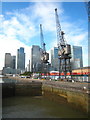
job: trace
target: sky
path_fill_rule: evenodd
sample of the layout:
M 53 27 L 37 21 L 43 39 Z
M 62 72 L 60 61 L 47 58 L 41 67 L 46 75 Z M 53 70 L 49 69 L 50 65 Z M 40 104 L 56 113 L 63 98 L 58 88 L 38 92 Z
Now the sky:
M 51 48 L 57 46 L 56 26 L 55 15 L 55 8 L 57 8 L 60 22 L 61 26 L 61 28 L 65 33 L 65 39 L 67 42 L 69 44 L 77 46 L 82 46 L 83 50 L 83 64 L 84 66 L 88 66 L 88 23 L 87 12 L 86 7 L 84 2 L 2 2 L 2 11 L 0 14 L 0 41 L 1 39 L 0 46 L 0 68 L 1 70 L 4 66 L 5 53 L 11 53 L 11 55 L 17 55 L 17 49 L 21 48 L 19 47 L 23 47 L 25 48 L 26 58 L 26 66 L 29 62 L 30 56 L 30 49 L 32 45 L 37 45 L 41 46 L 40 37 L 40 24 L 42 24 L 44 37 L 44 41 L 46 44 L 46 50 L 50 53 Z

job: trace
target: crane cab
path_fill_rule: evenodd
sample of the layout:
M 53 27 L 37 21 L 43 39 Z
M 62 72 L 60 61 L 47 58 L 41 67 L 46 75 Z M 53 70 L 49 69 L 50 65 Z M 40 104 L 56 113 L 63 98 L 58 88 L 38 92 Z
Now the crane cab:
M 46 53 L 44 56 L 45 61 L 46 60 L 49 60 L 49 53 Z
M 67 44 L 66 43 L 66 47 L 64 49 L 64 54 L 67 55 L 71 54 L 71 45 Z
M 44 52 L 41 58 L 41 61 L 44 61 L 42 62 L 47 63 L 49 59 L 49 53 L 45 52 L 45 54 Z

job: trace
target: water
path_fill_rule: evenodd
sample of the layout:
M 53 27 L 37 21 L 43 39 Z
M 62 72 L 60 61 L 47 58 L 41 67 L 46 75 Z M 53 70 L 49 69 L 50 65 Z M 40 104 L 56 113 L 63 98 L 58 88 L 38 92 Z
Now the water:
M 76 110 L 77 109 L 74 109 L 67 104 L 57 103 L 46 98 L 42 96 L 38 96 L 40 97 L 15 97 L 3 99 L 3 106 L 2 111 L 3 115 L 2 113 L 3 118 L 84 118 L 87 116 L 81 112 Z

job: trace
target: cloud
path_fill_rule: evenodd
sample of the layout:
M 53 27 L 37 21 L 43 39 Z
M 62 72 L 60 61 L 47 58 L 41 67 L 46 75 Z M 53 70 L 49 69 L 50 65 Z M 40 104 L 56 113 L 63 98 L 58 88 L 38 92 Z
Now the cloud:
M 26 56 L 29 56 L 30 54 L 29 50 L 28 50 L 30 47 L 24 44 L 29 43 L 30 43 L 34 37 L 38 34 L 39 34 L 38 27 L 40 23 L 44 24 L 45 28 L 44 30 L 47 31 L 53 31 L 53 28 L 56 28 L 52 26 L 54 21 L 54 20 L 50 18 L 52 18 L 52 13 L 49 12 L 53 11 L 51 10 L 57 6 L 58 5 L 50 4 L 49 5 L 45 3 L 46 4 L 40 3 L 35 3 L 35 4 L 26 8 L 12 11 L 8 12 L 8 11 L 4 14 L 6 15 L 0 15 L 0 22 L 2 26 L 0 29 L 0 37 L 2 40 L 1 44 L 0 45 L 1 57 L 2 58 L 0 62 L 0 70 L 4 65 L 4 60 L 5 54 L 6 52 L 10 52 L 13 56 L 13 54 L 15 55 L 17 54 L 16 51 L 19 47 L 24 46 L 26 50 Z M 29 59 L 29 57 L 26 58 Z M 28 62 L 27 60 L 26 64 Z M 44 15 L 43 13 L 44 11 Z M 51 21 L 53 20 L 53 22 Z
M 74 23 L 70 23 L 63 20 L 63 24 L 60 24 L 63 26 L 62 29 L 65 33 L 65 37 L 64 35 L 65 39 L 65 41 L 69 44 L 74 45 L 78 45 L 79 47 L 79 45 L 84 47 L 84 45 L 87 45 L 88 47 L 88 42 L 87 44 L 88 40 L 88 30 L 86 31 L 87 30 L 82 27 L 82 28 L 79 27 L 79 23 L 77 26 L 74 26 Z M 52 43 L 52 46 L 55 46 L 57 42 L 58 41 L 54 39 Z
M 29 58 L 30 60 L 30 46 L 28 46 L 16 39 L 13 39 L 13 37 L 7 37 L 4 35 L 0 35 L 0 37 L 2 40 L 1 44 L 0 45 L 0 54 L 1 52 L 0 56 L 1 54 L 0 65 L 0 70 L 4 65 L 5 53 L 11 53 L 13 55 L 17 55 L 17 49 L 21 48 L 19 47 L 24 47 L 25 48 L 26 58 L 26 63 L 27 65 Z
M 8 36 L 11 36 L 18 39 L 19 40 L 23 42 L 29 42 L 31 38 L 35 36 L 36 34 L 36 33 L 35 29 L 33 25 L 27 17 L 28 16 L 22 15 L 14 15 L 14 17 L 12 17 L 8 20 L 3 20 L 2 24 L 3 24 L 2 28 L 3 26 L 3 32 L 2 30 L 3 34 L 4 34 Z
M 56 30 L 55 11 L 53 10 L 57 7 L 60 20 L 61 26 L 62 26 L 62 30 L 64 30 L 66 34 L 65 35 L 66 41 L 71 44 L 76 45 L 83 45 L 84 47 L 83 40 L 85 43 L 85 39 L 87 42 L 87 32 L 83 27 L 83 22 L 82 24 L 79 22 L 78 21 L 70 23 L 70 22 L 65 18 L 70 17 L 64 14 L 64 10 L 62 7 L 62 3 L 41 3 L 37 2 L 37 3 L 30 4 L 29 7 L 21 9 L 19 8 L 13 11 L 8 11 L 4 14 L 6 15 L 0 15 L 0 22 L 1 26 L 0 31 L 0 38 L 2 38 L 2 41 L 0 45 L 0 50 L 2 54 L 1 56 L 0 65 L 3 66 L 4 66 L 4 58 L 5 52 L 11 52 L 11 53 L 16 55 L 16 51 L 18 48 L 23 46 L 26 49 L 27 61 L 26 63 L 28 63 L 30 52 L 30 46 L 25 44 L 31 44 L 33 40 L 34 41 L 36 42 L 36 40 L 40 37 L 39 24 L 41 24 L 43 25 L 43 29 L 45 41 L 47 46 L 45 47 L 49 48 L 48 50 L 49 52 L 49 49 L 57 45 Z M 85 46 L 87 43 L 86 41 Z M 85 51 L 84 53 L 86 53 Z M 63 17 L 60 17 L 61 16 Z M 4 46 L 6 47 L 3 47 Z M 1 67 L 0 68 L 1 70 Z
M 55 21 L 54 8 L 60 8 L 60 3 L 59 5 L 55 3 L 56 4 L 50 3 L 51 4 L 45 3 L 35 3 L 35 4 L 31 6 L 31 4 L 29 7 L 21 9 L 17 9 L 11 12 L 6 12 L 6 13 L 3 20 L 2 25 L 3 23 L 3 32 L 2 30 L 3 34 L 4 34 L 8 36 L 12 36 L 23 42 L 27 42 L 27 43 L 31 41 L 31 39 L 39 34 L 39 24 L 43 24 L 44 28 L 44 31 L 47 32 L 55 32 Z M 60 9 L 59 12 L 60 15 L 63 11 L 63 9 Z M 6 20 L 5 17 L 6 17 L 10 18 Z
M 57 8 L 58 8 L 59 15 L 60 14 L 64 13 L 63 12 L 63 10 L 61 6 L 61 3 L 57 4 L 57 3 L 52 4 L 54 3 L 37 3 L 36 5 L 35 3 L 34 9 L 35 7 L 34 11 L 36 18 L 39 17 L 40 18 L 39 21 L 39 25 L 41 22 L 44 26 L 44 30 L 47 31 L 55 31 L 55 24 L 56 26 L 55 21 L 55 13 L 54 9 Z

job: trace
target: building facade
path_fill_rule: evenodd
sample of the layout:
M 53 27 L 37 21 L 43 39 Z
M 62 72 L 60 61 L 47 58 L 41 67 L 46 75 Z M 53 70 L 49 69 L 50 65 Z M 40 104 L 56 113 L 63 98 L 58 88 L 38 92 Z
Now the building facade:
M 71 59 L 72 69 L 76 69 L 82 67 L 83 67 L 83 62 L 82 51 L 82 47 L 80 46 L 71 46 L 71 54 L 72 58 Z
M 78 75 L 90 75 L 90 66 L 86 67 L 84 67 L 72 70 L 72 73 L 76 73 Z
M 58 48 L 57 47 L 53 47 L 55 48 L 51 49 L 51 62 L 52 70 L 57 71 L 59 70 L 59 65 L 58 52 Z
M 8 68 L 16 69 L 16 56 L 11 56 L 11 53 L 5 53 L 5 66 L 3 67 L 7 68 L 10 67 Z
M 29 64 L 27 64 L 27 72 L 30 72 L 30 61 L 29 59 Z
M 16 74 L 16 56 L 11 56 L 11 53 L 5 53 L 5 65 L 4 65 L 2 73 L 5 74 Z
M 11 64 L 12 68 L 12 69 L 16 69 L 16 56 L 12 56 L 12 64 L 11 62 L 12 66 Z
M 12 65 L 12 60 L 11 53 L 5 53 L 5 67 L 4 65 L 5 68 L 10 67 L 11 69 Z
M 41 71 L 41 48 L 39 46 L 35 45 L 34 44 L 31 48 L 31 54 L 30 67 L 30 71 L 33 72 L 37 72 Z
M 25 70 L 25 57 L 24 48 L 23 47 L 19 47 L 21 48 L 17 50 L 17 69 L 23 71 Z

